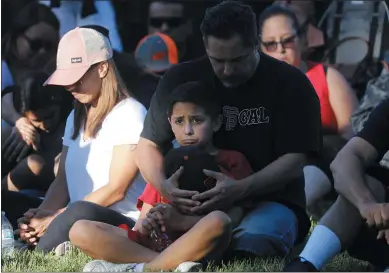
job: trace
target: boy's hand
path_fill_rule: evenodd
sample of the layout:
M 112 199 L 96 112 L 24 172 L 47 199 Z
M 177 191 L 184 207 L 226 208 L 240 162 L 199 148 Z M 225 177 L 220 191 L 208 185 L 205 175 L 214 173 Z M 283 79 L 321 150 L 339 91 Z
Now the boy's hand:
M 181 225 L 183 221 L 183 215 L 178 212 L 174 207 L 168 204 L 157 204 L 155 207 L 151 208 L 147 216 L 153 218 L 160 225 L 161 229 L 162 232 L 171 231 L 178 231 L 182 229 Z
M 138 231 L 144 235 L 150 235 L 153 230 L 154 230 L 158 232 L 162 231 L 160 226 L 154 218 L 152 217 L 147 216 L 142 222 L 141 229 Z

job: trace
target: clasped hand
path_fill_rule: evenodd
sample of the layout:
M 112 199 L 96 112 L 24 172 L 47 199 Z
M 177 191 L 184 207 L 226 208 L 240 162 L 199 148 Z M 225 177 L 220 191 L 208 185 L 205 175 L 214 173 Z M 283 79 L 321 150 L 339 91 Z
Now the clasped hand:
M 178 210 L 186 214 L 204 214 L 214 210 L 220 209 L 225 210 L 227 209 L 236 201 L 239 194 L 237 187 L 238 183 L 229 177 L 221 173 L 207 170 L 203 171 L 208 176 L 216 180 L 216 186 L 208 191 L 201 193 L 194 191 L 189 191 L 178 189 L 178 180 L 183 171 L 183 167 L 182 167 L 162 184 L 162 193 Z

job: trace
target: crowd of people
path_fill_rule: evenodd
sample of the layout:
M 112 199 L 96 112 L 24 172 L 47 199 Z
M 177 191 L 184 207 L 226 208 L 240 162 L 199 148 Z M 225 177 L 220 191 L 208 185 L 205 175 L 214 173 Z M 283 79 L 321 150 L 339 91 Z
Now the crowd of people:
M 297 245 L 304 243 L 311 227 L 308 210 L 331 193 L 333 204 L 314 228 L 300 254 L 285 264 L 284 272 L 319 272 L 329 260 L 344 250 L 356 258 L 372 263 L 379 272 L 389 268 L 389 50 L 382 60 L 382 73 L 368 83 L 364 97 L 359 101 L 353 89 L 341 72 L 329 65 L 312 61 L 307 53 L 324 42 L 321 32 L 308 22 L 299 8 L 277 0 L 256 16 L 251 6 L 232 0 L 222 1 L 207 9 L 200 27 L 205 56 L 195 56 L 190 39 L 194 26 L 183 3 L 163 0 L 149 1 L 148 35 L 141 39 L 132 53 L 124 52 L 115 21 L 115 12 L 110 1 L 33 1 L 19 0 L 12 3 L 18 11 L 2 35 L 2 180 L 1 197 L 2 209 L 15 230 L 15 236 L 22 243 L 19 249 L 64 255 L 75 246 L 95 260 L 84 266 L 84 272 L 140 272 L 154 270 L 200 271 L 208 264 L 261 257 L 287 257 Z

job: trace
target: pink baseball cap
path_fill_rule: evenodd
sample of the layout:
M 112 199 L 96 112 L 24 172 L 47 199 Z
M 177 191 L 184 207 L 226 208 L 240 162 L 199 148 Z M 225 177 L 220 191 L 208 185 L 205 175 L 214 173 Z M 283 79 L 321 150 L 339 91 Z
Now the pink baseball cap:
M 78 27 L 64 34 L 58 45 L 56 70 L 46 81 L 43 85 L 54 85 L 67 86 L 75 83 L 82 78 L 82 77 L 92 65 L 104 61 L 111 59 L 113 55 L 113 51 L 110 42 L 107 37 L 106 37 L 97 31 L 89 28 L 78 28 Z

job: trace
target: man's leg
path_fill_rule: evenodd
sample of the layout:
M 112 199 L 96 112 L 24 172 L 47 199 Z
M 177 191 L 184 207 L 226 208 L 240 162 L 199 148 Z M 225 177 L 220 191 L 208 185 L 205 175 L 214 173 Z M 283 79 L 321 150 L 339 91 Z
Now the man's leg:
M 300 259 L 295 259 L 285 267 L 284 271 L 294 272 L 297 271 L 312 271 L 319 270 L 331 259 L 339 253 L 353 243 L 362 225 L 362 219 L 357 208 L 340 195 L 334 204 L 326 213 L 313 231 L 302 253 L 299 255 Z M 367 184 L 378 201 L 383 201 L 385 196 L 384 197 L 385 191 L 380 182 L 372 177 L 367 177 Z
M 306 202 L 306 206 L 309 208 L 331 191 L 333 186 L 330 180 L 324 172 L 316 166 L 310 165 L 304 167 L 305 186 Z
M 289 254 L 296 240 L 298 232 L 297 224 L 298 225 L 296 216 L 290 209 L 283 205 L 275 202 L 260 202 L 257 207 L 245 215 L 241 223 L 233 232 L 233 239 L 229 251 L 228 258 L 260 257 L 273 256 L 278 256 L 282 257 Z
M 225 213 L 218 211 L 214 211 L 203 218 L 190 230 L 174 242 L 165 250 L 159 254 L 148 249 L 128 239 L 126 231 L 120 229 L 112 226 L 94 222 L 86 221 L 80 221 L 75 224 L 70 232 L 70 236 L 72 243 L 79 247 L 94 258 L 99 258 L 109 262 L 124 263 L 145 263 L 139 270 L 166 270 L 173 269 L 182 263 L 188 261 L 199 261 L 205 258 L 208 260 L 216 260 L 220 258 L 228 246 L 231 238 L 231 220 Z M 88 268 L 101 264 L 100 268 L 104 268 L 109 271 L 114 271 L 115 268 L 125 268 L 124 264 L 113 264 L 102 261 L 93 261 Z
M 89 202 L 81 201 L 72 204 L 61 214 L 52 221 L 43 237 L 40 240 L 37 248 L 45 252 L 49 252 L 62 243 L 69 241 L 69 232 L 74 223 L 80 220 L 88 220 L 106 223 L 116 226 L 123 224 L 127 224 L 131 229 L 134 225 L 134 221 L 127 217 L 111 209 Z

